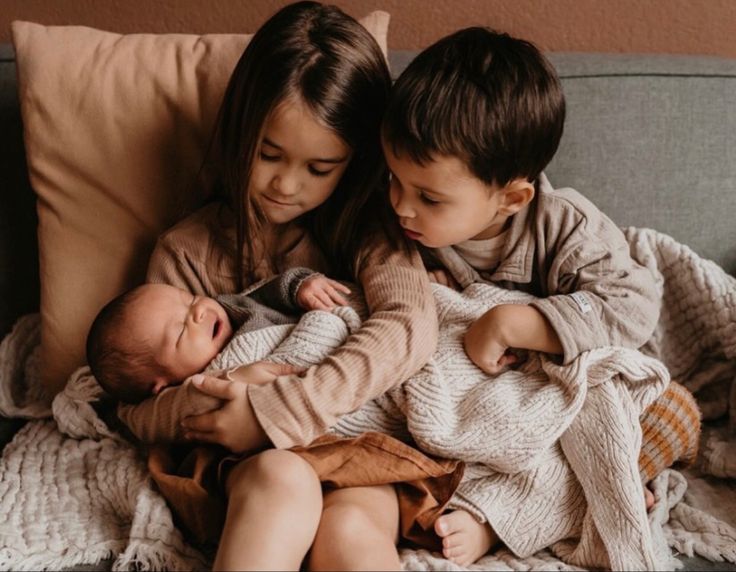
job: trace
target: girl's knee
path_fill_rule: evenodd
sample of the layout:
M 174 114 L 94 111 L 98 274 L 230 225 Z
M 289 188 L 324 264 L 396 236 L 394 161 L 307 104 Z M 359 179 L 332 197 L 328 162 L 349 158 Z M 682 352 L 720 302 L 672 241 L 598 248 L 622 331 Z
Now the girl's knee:
M 392 510 L 378 510 L 374 507 L 367 507 L 359 503 L 343 502 L 332 504 L 326 503 L 323 509 L 318 536 L 325 538 L 330 538 L 334 541 L 338 539 L 348 541 L 368 537 L 382 536 L 393 541 L 398 533 L 398 514 L 394 515 Z
M 256 490 L 261 491 L 268 490 L 289 496 L 311 494 L 321 494 L 320 482 L 311 465 L 293 452 L 273 449 L 262 452 L 239 463 L 231 472 L 228 478 L 228 494 L 230 498 L 237 495 L 250 493 Z

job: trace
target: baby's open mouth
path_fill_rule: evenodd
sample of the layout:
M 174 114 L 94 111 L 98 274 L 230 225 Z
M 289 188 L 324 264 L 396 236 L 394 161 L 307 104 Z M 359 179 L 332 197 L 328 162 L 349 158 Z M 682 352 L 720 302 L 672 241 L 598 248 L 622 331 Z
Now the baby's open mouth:
M 217 336 L 220 330 L 220 320 L 216 320 L 214 324 L 213 329 L 212 337 L 214 340 Z

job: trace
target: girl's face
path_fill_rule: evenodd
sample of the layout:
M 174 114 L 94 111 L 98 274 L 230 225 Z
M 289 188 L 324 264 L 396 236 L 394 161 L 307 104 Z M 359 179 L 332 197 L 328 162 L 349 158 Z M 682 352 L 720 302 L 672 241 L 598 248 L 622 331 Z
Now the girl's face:
M 272 113 L 264 125 L 264 135 L 254 162 L 248 190 L 251 197 L 259 204 L 271 223 L 276 224 L 288 223 L 322 204 L 332 193 L 347 167 L 353 151 L 333 130 L 319 123 L 309 109 L 298 98 L 290 98 L 281 103 Z

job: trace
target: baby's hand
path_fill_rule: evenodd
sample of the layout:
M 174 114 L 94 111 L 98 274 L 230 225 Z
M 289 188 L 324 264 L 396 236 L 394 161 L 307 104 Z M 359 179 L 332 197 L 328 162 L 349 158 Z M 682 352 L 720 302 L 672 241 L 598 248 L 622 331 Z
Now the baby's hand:
M 297 292 L 296 300 L 299 306 L 306 310 L 330 310 L 338 305 L 345 306 L 349 304 L 339 292 L 346 294 L 350 294 L 350 289 L 338 282 L 320 274 L 316 274 L 303 281 Z
M 453 289 L 453 290 L 460 291 L 461 289 L 459 284 L 452 276 L 452 275 L 443 269 L 437 269 L 428 271 L 428 277 L 431 282 L 443 285 Z
M 470 359 L 483 371 L 490 374 L 497 374 L 505 367 L 517 362 L 518 357 L 509 352 L 509 346 L 505 334 L 505 320 L 513 310 L 513 306 L 500 305 L 493 308 L 484 314 L 473 323 L 465 334 L 464 341 L 465 350 Z M 512 310 L 508 314 L 505 309 Z

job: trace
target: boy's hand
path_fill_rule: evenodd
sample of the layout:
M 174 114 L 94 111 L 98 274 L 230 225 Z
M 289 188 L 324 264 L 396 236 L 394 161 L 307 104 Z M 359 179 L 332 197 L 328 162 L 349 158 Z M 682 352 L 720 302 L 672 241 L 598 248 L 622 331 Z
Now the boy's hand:
M 532 305 L 501 304 L 492 308 L 475 321 L 466 332 L 464 344 L 467 355 L 482 370 L 491 374 L 497 373 L 507 366 L 516 363 L 519 358 L 508 351 L 511 347 L 519 349 L 535 350 L 553 354 L 562 354 L 563 350 L 559 337 L 545 316 Z
M 464 347 L 468 356 L 475 365 L 485 372 L 491 374 L 497 374 L 506 367 L 516 362 L 518 358 L 512 354 L 508 353 L 509 347 L 504 330 L 504 312 L 496 309 L 504 306 L 496 306 L 477 319 L 466 332 L 464 339 Z
M 316 274 L 303 281 L 298 290 L 296 298 L 297 304 L 302 308 L 306 310 L 330 310 L 338 305 L 344 306 L 348 305 L 347 300 L 339 293 L 350 294 L 350 289 L 338 282 L 320 274 Z
M 450 273 L 443 269 L 437 269 L 428 271 L 428 277 L 431 282 L 443 285 L 453 289 L 460 292 L 461 288 L 458 282 L 454 279 Z

